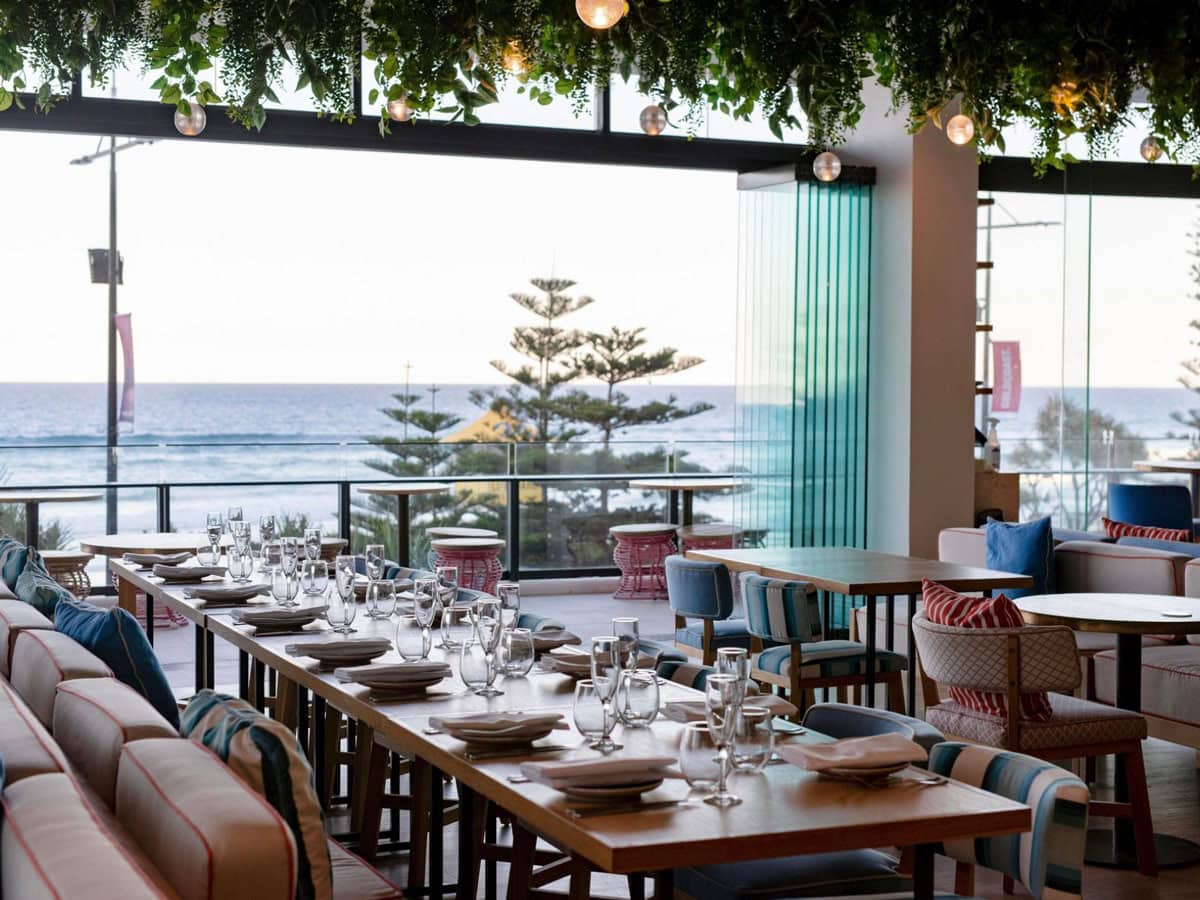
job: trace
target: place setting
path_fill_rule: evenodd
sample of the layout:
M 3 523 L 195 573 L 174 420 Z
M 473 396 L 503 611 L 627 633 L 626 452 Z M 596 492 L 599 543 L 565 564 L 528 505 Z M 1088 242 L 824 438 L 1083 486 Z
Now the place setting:
M 899 733 L 887 733 L 858 738 L 849 738 L 830 742 L 780 745 L 776 750 L 777 755 L 787 762 L 825 778 L 853 782 L 872 788 L 882 788 L 897 781 L 893 777 L 913 766 L 928 761 L 928 753 L 924 748 Z M 946 778 L 939 776 L 921 775 L 915 778 L 906 778 L 901 781 L 933 785 L 946 783 Z
M 426 659 L 396 663 L 378 663 L 334 668 L 334 674 L 338 681 L 367 687 L 369 699 L 376 702 L 389 702 L 399 700 L 408 700 L 424 696 L 428 689 L 453 676 L 452 669 L 448 663 Z
M 127 552 L 121 557 L 124 562 L 137 566 L 136 571 L 143 573 L 152 571 L 155 565 L 177 566 L 192 558 L 194 554 L 190 550 L 171 553 L 145 553 Z
M 352 668 L 367 665 L 392 650 L 392 641 L 386 638 L 363 637 L 359 638 L 343 638 L 286 644 L 284 650 L 289 656 L 316 659 L 318 672 L 332 672 L 339 668 Z
M 307 630 L 324 616 L 328 609 L 327 605 L 321 604 L 304 607 L 285 607 L 273 605 L 256 608 L 251 607 L 235 608 L 230 612 L 230 617 L 236 624 L 254 627 L 256 636 L 270 636 L 295 633 Z

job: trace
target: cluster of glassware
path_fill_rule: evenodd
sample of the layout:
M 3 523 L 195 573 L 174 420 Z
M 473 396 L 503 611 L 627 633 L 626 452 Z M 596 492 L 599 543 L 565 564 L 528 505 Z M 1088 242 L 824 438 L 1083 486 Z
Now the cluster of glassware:
M 246 521 L 241 506 L 230 506 L 224 516 L 219 512 L 208 512 L 206 520 L 206 543 L 197 549 L 198 561 L 203 565 L 217 565 L 222 555 L 222 535 L 228 531 L 229 541 L 225 549 L 230 577 L 237 583 L 249 583 L 256 570 L 256 556 L 258 562 L 257 571 L 269 577 L 272 596 L 280 606 L 293 607 L 298 605 L 297 597 L 302 592 L 310 598 L 325 595 L 328 584 L 328 564 L 320 559 L 322 544 L 322 531 L 319 527 L 306 528 L 303 539 L 279 536 L 276 516 L 268 514 L 259 517 L 259 547 L 256 555 L 250 522 Z
M 585 737 L 591 739 L 590 747 L 605 754 L 621 748 L 610 735 L 618 722 L 629 728 L 648 727 L 657 717 L 660 706 L 659 679 L 654 671 L 637 669 L 640 653 L 639 619 L 632 617 L 619 617 L 612 620 L 613 635 L 593 637 L 591 641 L 591 679 L 581 680 L 576 686 L 574 717 L 576 726 Z

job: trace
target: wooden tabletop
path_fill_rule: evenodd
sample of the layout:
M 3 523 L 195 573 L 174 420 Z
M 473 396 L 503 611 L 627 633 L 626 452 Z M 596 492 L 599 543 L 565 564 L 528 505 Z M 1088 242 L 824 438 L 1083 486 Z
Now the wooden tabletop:
M 820 589 L 848 595 L 861 594 L 875 596 L 920 593 L 923 579 L 935 581 L 953 590 L 965 591 L 1033 586 L 1031 576 L 1003 572 L 946 562 L 901 556 L 849 547 L 813 547 L 808 548 L 744 549 L 704 549 L 687 551 L 688 558 L 722 562 L 734 571 L 752 571 L 767 577 L 811 582 Z
M 99 492 L 30 491 L 29 491 L 12 490 L 0 492 L 0 504 L 68 502 L 82 502 L 102 499 L 104 495 Z
M 1190 459 L 1172 459 L 1168 460 L 1142 460 L 1133 462 L 1133 467 L 1140 471 L 1185 473 L 1189 474 L 1200 473 L 1200 460 Z
M 443 483 L 430 482 L 418 483 L 401 482 L 403 483 L 364 486 L 358 489 L 359 493 L 364 494 L 390 496 L 431 494 L 451 490 L 451 485 Z
M 683 491 L 702 492 L 730 490 L 745 484 L 742 480 L 731 478 L 678 478 L 664 477 L 632 480 L 628 483 L 630 487 L 648 490 Z
M 150 532 L 146 533 L 122 533 L 94 536 L 80 539 L 80 550 L 100 555 L 117 556 L 127 553 L 170 553 L 187 551 L 193 552 L 200 546 L 208 542 L 207 534 L 199 532 L 171 532 L 167 533 Z M 222 535 L 221 546 L 227 546 L 232 542 L 228 535 Z
M 1179 596 L 1096 593 L 1068 593 L 1063 594 L 1032 595 L 1013 600 L 1026 621 L 1036 625 L 1065 625 L 1079 631 L 1133 634 L 1200 634 L 1200 599 Z

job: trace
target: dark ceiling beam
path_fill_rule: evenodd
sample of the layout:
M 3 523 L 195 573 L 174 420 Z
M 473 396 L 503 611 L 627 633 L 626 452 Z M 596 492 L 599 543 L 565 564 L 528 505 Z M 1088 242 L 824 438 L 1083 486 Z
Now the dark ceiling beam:
M 984 191 L 1105 196 L 1130 196 L 1156 198 L 1200 199 L 1200 183 L 1192 166 L 1164 163 L 1088 161 L 1067 164 L 1066 171 L 1052 169 L 1040 177 L 1035 174 L 1032 161 L 1024 157 L 995 157 L 979 166 L 979 190 Z

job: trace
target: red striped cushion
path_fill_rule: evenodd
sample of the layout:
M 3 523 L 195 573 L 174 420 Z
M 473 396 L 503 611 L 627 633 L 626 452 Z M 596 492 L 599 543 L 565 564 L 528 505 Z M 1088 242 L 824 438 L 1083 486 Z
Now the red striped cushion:
M 1102 521 L 1106 535 L 1111 538 L 1131 537 L 1180 542 L 1193 542 L 1194 538 L 1192 531 L 1185 529 L 1177 529 L 1134 525 L 1112 520 L 1103 516 Z
M 961 595 L 935 582 L 923 580 L 924 613 L 931 622 L 953 627 L 994 629 L 1023 627 L 1025 623 L 1019 609 L 1003 594 L 990 598 Z M 999 717 L 1007 717 L 1006 694 L 950 686 L 949 692 L 952 700 L 982 714 Z M 1021 717 L 1033 721 L 1049 721 L 1053 713 L 1047 694 L 1043 692 L 1021 692 Z

